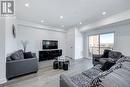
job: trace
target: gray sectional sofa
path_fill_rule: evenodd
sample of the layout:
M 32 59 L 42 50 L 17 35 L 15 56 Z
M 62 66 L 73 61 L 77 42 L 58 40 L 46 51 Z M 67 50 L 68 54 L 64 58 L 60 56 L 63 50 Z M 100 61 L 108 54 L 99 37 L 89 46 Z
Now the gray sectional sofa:
M 6 66 L 6 75 L 7 79 L 10 79 L 15 77 L 18 76 L 34 72 L 37 72 L 38 70 L 38 61 L 34 53 L 32 54 L 32 58 L 24 58 L 24 55 L 23 50 L 19 50 L 15 52 L 14 53 L 7 57 Z
M 65 75 L 61 75 L 60 78 L 60 87 L 130 87 L 130 57 L 123 57 L 119 59 L 118 59 L 115 64 L 115 65 L 112 66 L 109 70 L 103 71 L 101 69 L 102 65 L 100 64 L 98 64 L 91 68 L 85 71 L 75 75 L 69 75 L 71 76 Z

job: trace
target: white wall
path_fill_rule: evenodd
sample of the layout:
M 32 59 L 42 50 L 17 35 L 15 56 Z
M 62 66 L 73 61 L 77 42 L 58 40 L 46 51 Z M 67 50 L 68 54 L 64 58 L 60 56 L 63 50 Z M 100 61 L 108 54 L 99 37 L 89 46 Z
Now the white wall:
M 78 59 L 83 58 L 83 37 L 81 32 L 80 32 L 78 28 L 71 28 L 73 29 L 69 29 L 67 32 L 66 37 L 66 46 L 67 56 L 74 59 Z
M 80 32 L 78 28 L 75 28 L 75 59 L 78 59 L 83 58 L 83 36 L 81 32 Z
M 41 29 L 29 27 L 21 26 L 19 25 L 17 28 L 17 38 L 18 48 L 21 49 L 23 48 L 21 43 L 22 39 L 24 41 L 28 41 L 27 50 L 27 51 L 31 51 L 37 53 L 37 57 L 38 55 L 38 53 L 41 49 L 42 51 L 42 40 L 58 40 L 58 45 L 60 50 L 61 48 L 63 51 L 63 55 L 65 55 L 65 34 L 64 32 L 60 32 L 48 30 Z
M 129 56 L 130 56 L 130 23 L 128 24 L 123 24 L 116 26 L 118 25 L 105 27 L 99 29 L 91 30 L 87 31 L 84 35 L 84 56 L 87 57 L 88 57 L 88 53 L 87 55 L 88 51 L 88 35 L 96 34 L 103 33 L 111 32 L 115 32 L 115 43 L 114 50 L 116 50 L 122 52 L 124 55 Z
M 71 57 L 69 58 L 75 59 L 75 29 L 69 29 L 66 34 L 66 56 Z
M 5 57 L 5 25 L 6 25 L 5 21 L 6 23 L 5 18 L 1 18 L 0 16 L 0 84 L 4 83 L 5 81 L 6 83 L 6 79 L 5 75 L 6 77 L 5 72 L 6 72 L 5 69 L 6 65 L 5 67 L 6 62 Z
M 16 18 L 14 17 L 7 17 L 6 20 L 6 35 L 5 33 L 6 37 L 5 35 L 6 39 L 5 41 L 6 41 L 5 45 L 6 43 L 6 56 L 11 54 L 12 53 L 17 50 L 17 45 L 16 38 L 14 38 L 12 30 L 12 25 L 14 24 L 15 25 L 15 29 L 17 29 L 17 26 L 15 22 Z
M 0 84 L 6 82 L 6 57 L 13 52 L 17 50 L 16 39 L 14 39 L 12 32 L 12 24 L 15 24 L 15 17 L 1 17 L 0 20 Z

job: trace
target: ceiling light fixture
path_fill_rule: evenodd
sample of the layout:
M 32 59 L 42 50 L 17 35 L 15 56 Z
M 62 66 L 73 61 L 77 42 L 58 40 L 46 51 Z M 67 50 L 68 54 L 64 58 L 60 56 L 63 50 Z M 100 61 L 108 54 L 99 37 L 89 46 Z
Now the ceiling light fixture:
M 25 7 L 29 7 L 29 3 L 25 3 Z
M 41 20 L 41 23 L 45 22 L 43 21 L 45 20 Z
M 63 19 L 65 17 L 61 16 L 60 15 L 60 19 Z
M 102 15 L 106 15 L 106 12 L 102 12 Z
M 80 22 L 80 26 L 82 23 L 83 22 Z

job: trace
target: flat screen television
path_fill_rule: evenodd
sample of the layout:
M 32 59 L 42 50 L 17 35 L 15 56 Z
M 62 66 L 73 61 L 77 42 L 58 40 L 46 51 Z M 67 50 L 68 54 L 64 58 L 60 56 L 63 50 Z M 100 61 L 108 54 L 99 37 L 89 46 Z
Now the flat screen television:
M 43 39 L 42 44 L 43 47 L 41 48 L 46 49 L 58 49 L 58 41 L 52 40 L 44 40 Z

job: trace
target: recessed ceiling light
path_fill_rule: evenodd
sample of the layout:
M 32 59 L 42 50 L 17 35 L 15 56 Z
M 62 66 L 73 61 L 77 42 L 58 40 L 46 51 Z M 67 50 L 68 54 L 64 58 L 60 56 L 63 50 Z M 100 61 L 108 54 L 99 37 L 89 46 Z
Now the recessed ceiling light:
M 106 12 L 102 12 L 102 15 L 106 15 Z
M 29 3 L 25 3 L 25 7 L 29 7 Z
M 65 17 L 61 16 L 60 15 L 60 19 L 63 19 Z
M 43 21 L 45 20 L 41 20 L 41 23 L 45 22 Z
M 82 22 L 79 23 L 82 24 Z
M 64 27 L 64 25 L 61 26 Z

